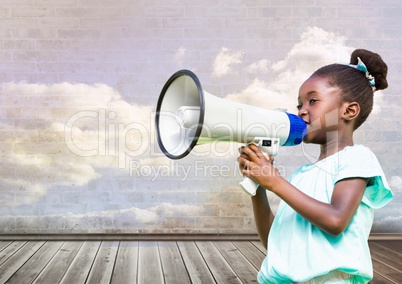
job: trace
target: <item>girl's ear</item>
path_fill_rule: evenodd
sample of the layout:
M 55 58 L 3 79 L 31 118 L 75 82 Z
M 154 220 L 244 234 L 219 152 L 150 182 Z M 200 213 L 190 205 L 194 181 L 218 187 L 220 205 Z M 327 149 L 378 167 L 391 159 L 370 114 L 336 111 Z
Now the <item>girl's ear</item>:
M 347 121 L 351 121 L 353 120 L 359 115 L 360 111 L 360 105 L 356 102 L 346 102 L 344 106 L 344 112 L 342 118 L 346 120 Z

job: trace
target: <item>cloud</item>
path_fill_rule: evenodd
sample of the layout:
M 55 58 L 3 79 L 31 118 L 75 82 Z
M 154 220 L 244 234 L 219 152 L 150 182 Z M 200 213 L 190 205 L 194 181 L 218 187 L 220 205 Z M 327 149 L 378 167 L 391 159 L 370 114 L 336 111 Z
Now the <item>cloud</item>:
M 180 66 L 182 65 L 185 58 L 186 54 L 187 51 L 185 47 L 180 47 L 176 52 L 174 55 L 174 59 L 176 63 Z
M 127 165 L 126 160 L 129 156 L 135 156 L 151 165 L 165 163 L 164 157 L 150 157 L 150 150 L 154 133 L 150 126 L 153 122 L 152 107 L 127 103 L 116 90 L 104 84 L 74 84 L 65 82 L 60 84 L 36 84 L 14 83 L 2 84 L 0 89 L 4 108 L 7 112 L 7 118 L 0 120 L 0 129 L 4 131 L 0 142 L 8 153 L 1 162 L 4 167 L 18 168 L 20 173 L 25 171 L 29 174 L 28 167 L 45 169 L 43 174 L 52 176 L 50 184 L 72 184 L 83 185 L 99 177 L 96 168 L 118 167 L 123 168 Z M 290 111 L 294 110 L 298 87 L 316 68 L 315 64 L 322 64 L 345 60 L 352 49 L 344 44 L 345 38 L 318 28 L 310 28 L 301 36 L 301 41 L 292 48 L 284 59 L 270 66 L 267 60 L 263 59 L 243 67 L 245 72 L 258 70 L 273 73 L 269 81 L 257 78 L 240 92 L 227 95 L 228 99 L 265 108 L 286 108 Z M 220 77 L 242 68 L 244 52 L 231 50 L 223 47 L 217 55 L 213 64 L 213 76 Z M 186 47 L 180 47 L 174 57 L 180 61 L 186 55 Z M 63 173 L 52 173 L 53 168 L 61 168 Z M 40 173 L 35 171 L 30 174 L 32 178 Z
M 215 78 L 220 78 L 229 73 L 233 71 L 233 66 L 241 64 L 244 53 L 240 51 L 233 51 L 227 48 L 223 47 L 215 59 L 213 63 L 213 69 L 212 76 Z
M 402 221 L 402 216 L 400 215 L 398 216 L 389 216 L 375 220 L 373 223 L 373 231 L 376 232 L 378 227 L 378 230 L 383 233 L 389 232 L 394 233 L 402 233 L 402 228 L 400 225 Z M 393 214 L 395 214 L 394 211 Z
M 324 65 L 339 62 L 348 62 L 350 54 L 353 48 L 346 46 L 344 37 L 334 33 L 330 33 L 320 28 L 313 27 L 308 29 L 301 37 L 300 42 L 294 45 L 283 60 L 276 62 L 269 66 L 268 62 L 265 58 L 246 67 L 244 71 L 253 72 L 260 70 L 265 73 L 269 72 L 269 75 L 263 75 L 270 80 L 259 78 L 256 79 L 242 91 L 237 93 L 230 94 L 225 98 L 235 101 L 271 109 L 280 108 L 286 109 L 290 112 L 296 113 L 297 96 L 300 85 L 318 68 Z
M 344 36 L 334 33 L 329 32 L 317 27 L 309 27 L 301 36 L 301 41 L 293 46 L 293 48 L 288 53 L 284 60 L 279 61 L 272 66 L 272 70 L 276 72 L 281 72 L 289 70 L 294 70 L 294 72 L 311 73 L 318 68 L 324 65 L 335 63 L 348 63 L 350 55 L 354 48 L 345 45 L 346 38 Z
M 233 186 L 233 168 L 236 168 L 237 145 L 233 143 L 221 143 L 198 146 L 185 160 L 173 163 L 159 153 L 155 154 L 154 136 L 152 106 L 127 103 L 116 90 L 104 84 L 85 85 L 65 82 L 60 84 L 37 84 L 15 83 L 2 84 L 0 90 L 2 101 L 2 107 L 7 115 L 0 119 L 0 129 L 2 133 L 0 140 L 0 150 L 3 154 L 0 163 L 0 190 L 3 194 L 2 205 L 13 207 L 23 204 L 31 204 L 43 197 L 50 187 L 64 186 L 68 187 L 85 186 L 94 181 L 104 178 L 103 174 L 107 172 L 109 176 L 130 175 L 138 185 L 153 178 L 163 180 L 162 172 L 167 178 L 185 177 L 202 173 L 207 187 L 211 185 L 216 188 L 215 180 L 219 178 L 219 189 Z M 316 28 L 310 28 L 303 34 L 300 41 L 288 53 L 285 59 L 271 64 L 265 59 L 243 65 L 244 52 L 231 50 L 224 47 L 219 51 L 213 63 L 212 78 L 222 78 L 235 72 L 253 72 L 264 73 L 265 78 L 258 77 L 242 90 L 228 95 L 226 99 L 270 109 L 277 108 L 285 108 L 294 113 L 299 86 L 317 67 L 334 62 L 346 62 L 352 48 L 345 46 L 345 37 Z M 6 191 L 12 191 L 22 190 L 35 193 L 16 201 L 14 195 L 7 195 Z M 185 47 L 180 47 L 174 56 L 176 61 L 180 63 L 185 58 L 187 51 Z M 137 163 L 136 173 L 130 172 L 131 161 Z M 159 170 L 149 176 L 140 170 Z M 180 189 L 192 187 L 190 183 L 180 183 Z M 214 176 L 216 167 L 222 167 L 219 177 Z M 148 211 L 147 219 L 152 220 L 154 211 Z M 396 178 L 390 184 L 399 184 L 400 180 Z M 195 164 L 201 160 L 205 163 Z M 227 171 L 226 165 L 231 165 Z M 181 211 L 185 207 L 178 207 Z
M 165 231 L 170 229 L 176 231 L 181 229 L 176 225 L 180 223 L 184 231 L 188 232 L 188 230 L 195 226 L 195 218 L 201 216 L 209 216 L 208 207 L 203 205 L 176 205 L 169 203 L 162 203 L 146 208 L 131 208 L 119 210 L 113 210 L 90 212 L 82 214 L 75 214 L 67 212 L 63 214 L 55 214 L 47 215 L 45 220 L 47 224 L 51 223 L 53 227 L 49 228 L 43 223 L 43 216 L 24 216 L 22 221 L 24 233 L 31 232 L 37 233 L 47 231 L 53 232 L 56 226 L 59 233 L 65 230 L 69 232 L 85 232 L 90 233 L 103 232 L 108 229 L 114 232 L 120 231 L 135 232 L 146 230 L 150 230 L 157 231 L 163 229 Z M 7 223 L 11 216 L 3 214 L 0 218 L 0 223 Z M 2 227 L 0 232 L 7 232 L 8 228 Z
M 3 134 L 0 138 L 0 145 L 3 145 L 3 152 L 0 162 L 1 191 L 25 190 L 37 193 L 35 197 L 23 198 L 14 201 L 13 195 L 9 195 L 10 200 L 1 200 L 5 206 L 14 206 L 31 203 L 43 197 L 48 189 L 53 186 L 83 186 L 96 179 L 101 178 L 99 169 L 108 168 L 118 171 L 126 168 L 127 159 L 143 155 L 147 155 L 150 151 L 152 137 L 150 124 L 152 115 L 150 107 L 127 103 L 123 100 L 118 92 L 109 86 L 102 84 L 91 85 L 66 83 L 46 85 L 42 84 L 9 83 L 1 85 L 0 92 L 3 101 L 2 108 L 7 112 L 7 118 L 0 120 L 0 128 Z
M 269 62 L 267 59 L 263 59 L 259 61 L 251 64 L 247 67 L 246 71 L 250 73 L 267 73 L 269 70 Z
M 172 162 L 156 149 L 153 125 L 154 121 L 153 107 L 144 105 L 130 104 L 123 100 L 119 93 L 109 86 L 102 84 L 91 85 L 67 83 L 44 85 L 46 84 L 8 83 L 0 86 L 0 96 L 3 100 L 3 108 L 7 116 L 0 120 L 1 137 L 0 144 L 2 155 L 0 162 L 0 191 L 2 195 L 3 210 L 26 204 L 33 204 L 46 196 L 49 189 L 82 187 L 84 190 L 91 182 L 121 176 L 136 180 L 135 182 L 139 187 L 142 181 L 171 179 L 178 176 L 182 178 L 201 170 L 195 167 L 197 156 L 186 160 L 184 166 Z M 220 157 L 204 157 L 211 151 L 200 145 L 195 152 L 205 158 L 205 166 L 220 164 Z M 226 145 L 213 145 L 214 150 L 222 152 Z M 24 196 L 16 198 L 14 192 L 27 192 Z
M 130 219 L 129 222 L 132 223 L 138 227 L 142 227 L 146 225 L 152 225 L 156 227 L 160 227 L 161 221 L 165 218 L 187 216 L 187 217 L 194 216 L 202 216 L 205 212 L 205 207 L 200 205 L 174 205 L 170 203 L 162 203 L 151 207 L 142 209 L 140 208 L 132 208 L 121 210 L 115 210 L 92 212 L 85 214 L 69 214 L 65 216 L 66 220 L 76 219 L 77 220 L 84 220 L 87 218 L 110 218 L 116 220 L 126 220 Z M 54 215 L 54 217 L 63 218 L 61 215 Z M 85 228 L 91 228 L 89 226 Z
M 402 178 L 399 176 L 392 176 L 389 182 L 389 184 L 393 192 L 402 192 Z

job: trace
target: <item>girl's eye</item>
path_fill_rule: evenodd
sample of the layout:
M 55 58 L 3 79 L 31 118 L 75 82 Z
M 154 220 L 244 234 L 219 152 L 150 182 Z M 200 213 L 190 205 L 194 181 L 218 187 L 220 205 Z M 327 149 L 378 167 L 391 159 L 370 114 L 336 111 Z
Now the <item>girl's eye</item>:
M 319 100 L 315 99 L 312 99 L 308 102 L 311 104 L 313 104 Z
M 302 106 L 301 104 L 300 104 L 296 106 L 297 110 L 301 110 Z

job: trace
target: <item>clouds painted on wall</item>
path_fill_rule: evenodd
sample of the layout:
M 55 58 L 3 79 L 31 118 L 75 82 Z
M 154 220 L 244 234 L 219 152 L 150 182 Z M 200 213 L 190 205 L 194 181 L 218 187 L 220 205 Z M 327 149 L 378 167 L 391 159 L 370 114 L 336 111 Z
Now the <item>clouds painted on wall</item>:
M 213 70 L 212 75 L 213 77 L 218 79 L 232 72 L 236 69 L 236 66 L 242 63 L 242 59 L 244 55 L 244 52 L 231 50 L 225 47 L 223 47 L 218 54 L 215 59 L 213 63 Z
M 244 66 L 240 60 L 239 52 L 225 50 L 225 57 L 217 56 L 214 66 L 226 66 L 228 63 L 235 62 L 242 71 L 240 72 L 259 73 L 254 81 L 239 93 L 229 94 L 226 99 L 270 109 L 275 108 L 283 108 L 292 113 L 296 113 L 297 96 L 300 85 L 316 70 L 322 66 L 334 63 L 348 64 L 350 58 L 350 54 L 355 49 L 346 45 L 346 37 L 337 34 L 329 32 L 317 27 L 312 27 L 302 34 L 301 41 L 293 46 L 284 59 L 270 65 L 266 58 L 248 65 Z M 376 92 L 374 108 L 374 114 L 380 111 L 382 92 Z M 213 73 L 222 76 L 228 73 L 219 71 L 223 68 L 216 68 Z
M 138 183 L 159 182 L 180 178 L 176 190 L 189 191 L 193 185 L 186 183 L 185 173 L 179 174 L 180 166 L 187 165 L 188 176 L 196 176 L 195 165 L 200 158 L 190 154 L 182 164 L 170 161 L 156 150 L 153 123 L 153 106 L 128 103 L 116 90 L 104 84 L 87 85 L 67 83 L 46 85 L 19 83 L 10 83 L 1 85 L 0 94 L 5 115 L 0 120 L 2 156 L 0 163 L 0 187 L 3 207 L 12 208 L 25 204 L 31 204 L 46 196 L 49 189 L 59 186 L 70 187 L 85 186 L 92 182 L 123 175 L 135 179 Z M 344 37 L 316 28 L 310 28 L 301 36 L 301 41 L 294 46 L 283 60 L 271 64 L 265 58 L 250 64 L 244 64 L 244 52 L 240 50 L 230 50 L 224 47 L 217 51 L 216 57 L 212 65 L 211 79 L 220 80 L 234 72 L 260 73 L 252 83 L 239 92 L 228 94 L 225 99 L 266 108 L 285 108 L 294 113 L 299 85 L 319 66 L 335 62 L 347 62 L 352 48 L 346 46 Z M 205 215 L 208 210 L 206 206 L 177 204 L 173 199 L 147 208 L 142 208 L 127 204 L 128 208 L 119 210 L 93 209 L 88 212 L 53 215 L 49 217 L 62 219 L 65 227 L 74 227 L 74 221 L 80 228 L 94 226 L 89 219 L 94 216 L 109 218 L 116 228 L 126 219 L 129 224 L 144 227 L 152 224 L 160 226 L 169 218 L 171 223 L 183 216 L 194 216 Z M 201 158 L 209 162 L 201 165 L 229 165 L 227 176 L 210 176 L 209 184 L 218 184 L 217 189 L 204 195 L 206 200 L 215 200 L 215 204 L 227 197 L 216 193 L 222 188 L 228 188 L 234 192 L 241 189 L 233 189 L 233 179 L 240 179 L 240 176 L 233 177 L 237 145 L 221 146 L 218 152 L 226 154 L 218 156 L 211 155 Z M 184 59 L 187 51 L 185 47 L 180 47 L 174 56 L 179 66 Z M 391 183 L 400 188 L 401 182 L 400 177 L 393 177 Z M 8 192 L 21 191 L 26 193 L 17 198 Z M 117 204 L 122 200 L 118 195 L 109 198 Z M 205 145 L 194 152 L 206 151 L 210 145 Z M 211 168 L 202 174 L 211 174 Z M 224 181 L 215 182 L 223 177 Z M 133 165 L 139 166 L 133 171 Z M 195 222 L 192 218 L 187 222 Z M 384 219 L 378 222 L 388 221 Z
M 48 188 L 54 186 L 83 186 L 96 179 L 103 178 L 98 169 L 106 168 L 124 168 L 128 154 L 137 155 L 149 150 L 150 140 L 150 125 L 151 107 L 129 104 L 123 100 L 115 90 L 103 84 L 96 85 L 74 84 L 68 83 L 45 85 L 18 83 L 10 83 L 1 85 L 0 94 L 3 108 L 7 113 L 7 119 L 1 119 L 0 126 L 2 132 L 1 145 L 8 148 L 3 151 L 3 156 L 0 163 L 2 169 L 1 174 L 2 191 L 22 190 L 27 191 L 35 191 L 35 195 L 28 194 L 29 198 L 19 198 L 15 200 L 2 200 L 6 206 L 14 206 L 31 203 L 45 195 Z

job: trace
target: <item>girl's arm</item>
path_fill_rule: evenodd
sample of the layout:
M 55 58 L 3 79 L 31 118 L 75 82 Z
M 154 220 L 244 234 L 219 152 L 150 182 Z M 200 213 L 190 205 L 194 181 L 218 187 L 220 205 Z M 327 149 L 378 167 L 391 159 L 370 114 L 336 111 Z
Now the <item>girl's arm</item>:
M 251 197 L 254 216 L 256 226 L 259 237 L 262 244 L 267 250 L 267 245 L 268 235 L 274 219 L 274 215 L 270 207 L 267 196 L 265 188 L 258 186 L 257 190 L 255 195 Z M 242 151 L 244 147 L 239 149 L 240 155 L 243 159 L 249 160 L 249 157 L 245 154 Z M 244 171 L 244 164 L 239 163 L 240 171 Z M 273 158 L 271 162 L 273 162 Z
M 266 249 L 267 247 L 267 241 L 269 232 L 274 219 L 274 216 L 271 210 L 267 197 L 265 189 L 259 186 L 256 192 L 256 195 L 252 197 L 252 203 L 255 221 L 257 229 L 258 234 L 261 242 Z
M 254 180 L 260 185 L 276 194 L 297 212 L 312 223 L 323 230 L 333 235 L 339 235 L 346 228 L 358 207 L 361 201 L 367 182 L 365 179 L 359 178 L 347 179 L 339 181 L 335 186 L 330 204 L 319 201 L 303 193 L 279 175 L 279 173 L 265 157 L 257 147 L 253 145 L 242 149 L 243 153 L 238 159 L 239 163 L 243 165 L 242 172 Z

